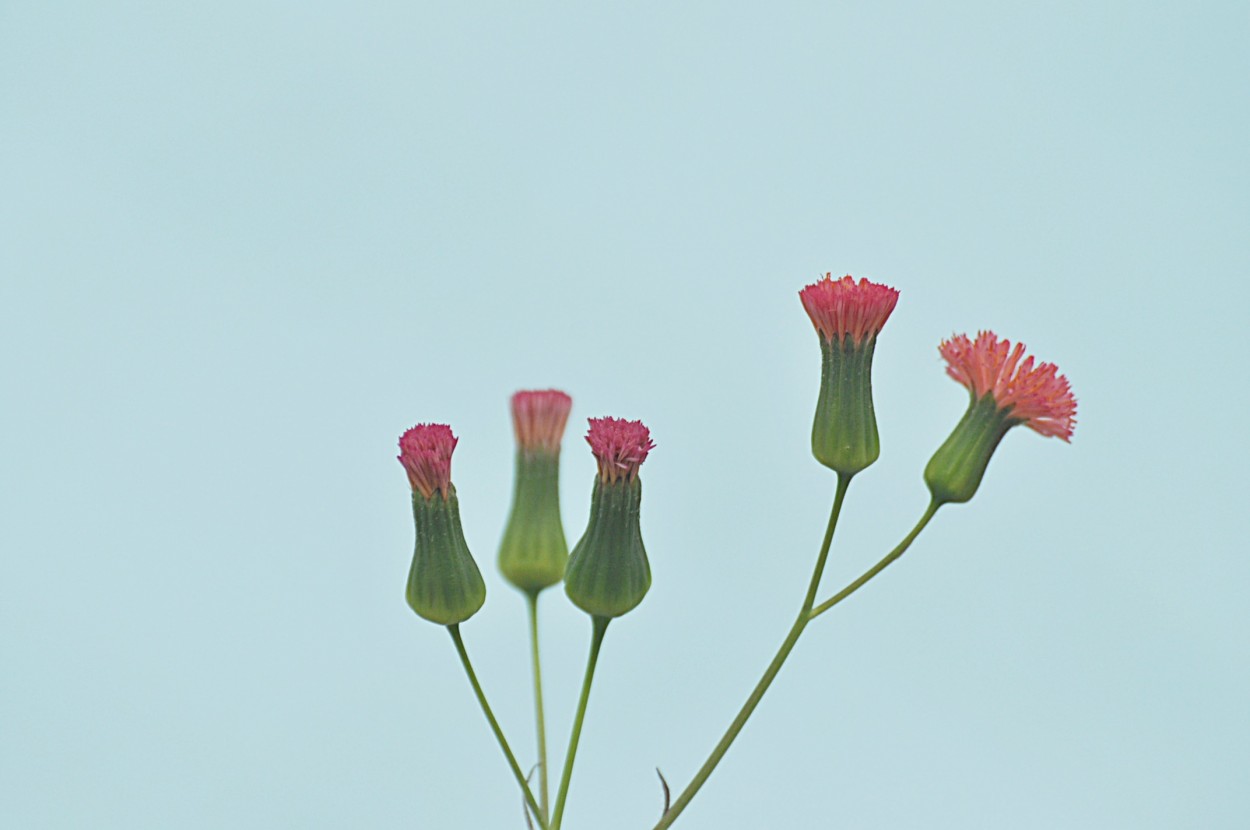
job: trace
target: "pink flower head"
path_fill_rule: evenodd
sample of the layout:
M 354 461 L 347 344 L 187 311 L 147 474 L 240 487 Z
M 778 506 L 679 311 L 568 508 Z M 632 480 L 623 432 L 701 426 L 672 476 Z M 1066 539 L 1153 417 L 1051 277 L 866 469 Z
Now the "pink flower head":
M 400 453 L 398 458 L 405 469 L 413 490 L 419 492 L 428 501 L 438 490 L 446 500 L 450 494 L 450 475 L 451 457 L 458 440 L 453 434 L 449 426 L 440 424 L 419 424 L 403 433 L 399 440 Z
M 966 335 L 953 336 L 939 345 L 939 352 L 948 364 L 946 373 L 970 390 L 975 400 L 990 393 L 998 407 L 1042 435 L 1070 441 L 1075 424 L 1076 402 L 1066 377 L 1057 373 L 1057 365 L 1050 363 L 1036 364 L 1032 355 L 1021 361 L 1025 353 L 1025 345 L 998 338 L 992 331 L 980 331 L 974 342 Z
M 515 436 L 520 447 L 525 451 L 542 450 L 553 453 L 558 453 L 571 406 L 571 397 L 558 389 L 518 391 L 511 397 L 511 407 Z
M 598 463 L 600 480 L 604 482 L 613 482 L 621 479 L 632 480 L 636 477 L 638 469 L 654 446 L 648 429 L 641 422 L 607 417 L 588 419 L 589 429 L 586 438 Z
M 857 346 L 876 335 L 883 327 L 896 305 L 899 291 L 861 278 L 857 283 L 849 274 L 836 281 L 827 273 L 824 278 L 800 291 L 801 302 L 819 333 L 826 341 L 839 342 L 849 335 Z

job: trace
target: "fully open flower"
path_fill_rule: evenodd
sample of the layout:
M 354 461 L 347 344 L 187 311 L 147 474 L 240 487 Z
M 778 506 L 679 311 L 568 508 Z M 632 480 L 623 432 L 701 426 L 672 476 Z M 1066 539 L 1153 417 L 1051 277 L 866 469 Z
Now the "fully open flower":
M 1025 344 L 998 338 L 992 331 L 981 331 L 973 341 L 966 335 L 954 336 L 940 344 L 939 352 L 946 361 L 948 374 L 969 389 L 974 401 L 988 394 L 992 396 L 997 407 L 1013 419 L 1043 435 L 1070 441 L 1075 425 L 1076 402 L 1066 377 L 1058 374 L 1057 365 L 1050 363 L 1036 363 L 1032 356 L 1025 357 Z
M 1025 357 L 1025 346 L 998 337 L 993 332 L 983 331 L 973 340 L 965 335 L 954 336 L 940 344 L 939 351 L 947 363 L 948 374 L 969 389 L 971 400 L 967 411 L 948 439 L 937 451 L 926 468 L 925 478 L 936 502 L 966 502 L 975 494 L 994 450 L 1010 428 L 1023 424 L 1043 435 L 1070 440 L 1075 424 L 1076 402 L 1067 379 L 1050 363 L 1037 363 L 1033 357 Z
M 455 625 L 471 617 L 485 602 L 485 585 L 463 535 L 455 489 L 450 480 L 451 456 L 457 442 L 449 426 L 438 424 L 420 424 L 405 432 L 400 439 L 400 459 L 412 487 L 412 500 L 416 539 L 406 592 L 407 603 L 421 617 L 443 625 Z
M 877 337 L 898 302 L 898 291 L 887 286 L 846 276 L 835 281 L 828 273 L 825 278 L 800 290 L 800 299 L 819 336 L 822 355 L 821 382 L 812 433 L 812 451 L 817 460 L 844 476 L 851 476 L 872 464 L 879 457 L 880 447 L 871 390 L 871 367 Z
M 620 616 L 639 604 L 649 589 L 651 578 L 648 558 L 642 541 L 639 522 L 641 491 L 638 469 L 654 447 L 649 431 L 641 422 L 612 418 L 591 419 L 587 440 L 598 463 L 599 471 L 592 492 L 591 513 L 586 530 L 570 555 L 565 575 L 565 591 L 575 605 L 593 616 L 604 618 Z

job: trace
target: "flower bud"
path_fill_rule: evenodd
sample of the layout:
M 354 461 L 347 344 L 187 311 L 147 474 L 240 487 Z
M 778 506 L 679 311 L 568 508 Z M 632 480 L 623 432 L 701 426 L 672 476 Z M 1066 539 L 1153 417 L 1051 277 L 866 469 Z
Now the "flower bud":
M 947 373 L 970 390 L 971 400 L 969 408 L 946 441 L 933 456 L 925 470 L 925 479 L 936 503 L 960 503 L 969 501 L 978 489 L 994 450 L 1010 428 L 1022 424 L 1043 435 L 1069 441 L 1075 425 L 1076 402 L 1066 377 L 1057 374 L 1057 367 L 1049 362 L 1036 365 L 1032 355 L 1023 361 L 1025 347 L 997 337 L 993 332 L 982 331 L 974 342 L 965 335 L 955 336 L 939 345 L 939 351 L 947 363 Z
M 587 440 L 598 463 L 599 473 L 594 484 L 590 516 L 586 531 L 571 553 L 565 576 L 566 593 L 575 605 L 593 616 L 608 618 L 623 615 L 641 602 L 650 586 L 651 573 L 639 526 L 641 491 L 638 469 L 654 446 L 647 428 L 640 422 L 611 418 L 591 419 Z
M 453 625 L 469 619 L 485 601 L 485 585 L 465 541 L 461 525 L 455 489 L 450 480 L 451 455 L 458 441 L 446 425 L 420 424 L 405 432 L 400 439 L 400 461 L 407 473 L 412 489 L 412 500 L 416 534 L 414 554 L 407 585 L 406 597 L 409 605 L 421 617 L 443 625 Z
M 557 390 L 517 392 L 512 398 L 511 407 L 517 446 L 513 505 L 500 547 L 498 562 L 501 572 L 510 583 L 526 593 L 536 593 L 562 580 L 568 558 L 568 548 L 561 520 L 558 485 L 560 444 L 571 405 L 570 396 Z
M 862 279 L 857 283 L 850 275 L 835 281 L 828 276 L 800 291 L 800 298 L 819 335 L 822 354 L 821 383 L 812 433 L 813 454 L 819 462 L 843 475 L 852 475 L 871 465 L 880 455 L 879 441 L 871 390 L 871 366 L 877 335 L 897 304 L 898 292 L 894 289 Z

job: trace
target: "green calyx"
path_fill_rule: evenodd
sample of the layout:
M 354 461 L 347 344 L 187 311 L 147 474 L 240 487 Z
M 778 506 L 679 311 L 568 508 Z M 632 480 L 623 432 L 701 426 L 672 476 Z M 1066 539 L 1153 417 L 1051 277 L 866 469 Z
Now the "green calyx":
M 637 606 L 648 591 L 651 581 L 650 569 L 639 526 L 641 482 L 636 479 L 605 482 L 597 479 L 592 495 L 591 513 L 586 531 L 571 553 L 565 575 L 565 591 L 574 604 L 591 615 L 608 618 L 620 616 Z
M 514 497 L 511 511 L 500 548 L 498 562 L 500 570 L 509 582 L 524 592 L 536 593 L 562 580 L 569 554 L 560 514 L 558 483 L 559 454 L 540 450 L 530 452 L 519 450 L 516 459 Z
M 445 500 L 437 491 L 428 500 L 418 492 L 413 492 L 413 509 L 416 528 L 416 543 L 406 591 L 407 602 L 420 617 L 444 625 L 451 625 L 465 621 L 478 611 L 485 601 L 485 584 L 464 539 L 458 508 L 458 500 L 453 486 Z
M 868 467 L 879 458 L 880 447 L 871 390 L 871 367 L 876 338 L 872 337 L 859 345 L 848 335 L 840 341 L 828 341 L 821 335 L 822 363 L 821 383 L 812 433 L 812 451 L 819 462 L 843 475 L 852 475 Z
M 969 501 L 978 489 L 992 454 L 1007 431 L 1022 421 L 1010 417 L 1009 412 L 998 407 L 992 395 L 988 393 L 978 400 L 973 400 L 969 408 L 948 438 L 932 457 L 925 470 L 925 479 L 936 503 L 961 503 Z

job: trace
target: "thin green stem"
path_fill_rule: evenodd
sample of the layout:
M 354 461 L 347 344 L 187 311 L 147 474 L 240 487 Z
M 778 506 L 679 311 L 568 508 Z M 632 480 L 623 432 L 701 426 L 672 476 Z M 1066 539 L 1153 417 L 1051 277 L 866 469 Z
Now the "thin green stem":
M 901 556 L 933 517 L 942 502 L 933 499 L 916 525 L 893 550 L 859 577 L 828 600 L 811 610 L 808 616 L 808 620 L 814 619 L 842 601 L 855 592 Z
M 548 763 L 539 645 L 537 606 L 539 591 L 531 591 L 526 593 L 528 610 L 534 690 L 538 756 L 539 760 L 541 808 L 545 820 L 549 815 L 549 786 Z
M 459 631 L 458 623 L 447 627 L 450 633 L 467 675 L 481 707 L 523 793 L 527 804 L 536 817 L 540 828 L 548 830 L 546 819 L 534 797 L 509 745 L 489 705 L 474 671 Z
M 705 783 L 743 728 L 790 654 L 810 619 L 809 614 L 813 605 L 851 476 L 839 474 L 836 492 L 824 538 L 802 607 L 795 621 L 778 651 L 739 712 L 707 759 L 691 781 L 657 823 L 654 830 L 663 830 L 673 823 Z
M 559 830 L 566 801 L 583 722 L 600 649 L 611 618 L 595 616 L 593 620 L 592 641 L 582 688 L 568 749 L 550 826 L 551 830 Z
M 804 600 L 803 609 L 804 613 L 809 612 L 814 603 L 840 514 L 841 508 L 853 474 L 839 474 L 832 509 L 814 571 Z

